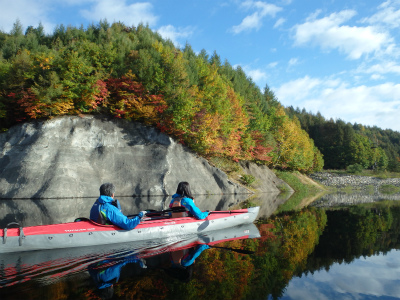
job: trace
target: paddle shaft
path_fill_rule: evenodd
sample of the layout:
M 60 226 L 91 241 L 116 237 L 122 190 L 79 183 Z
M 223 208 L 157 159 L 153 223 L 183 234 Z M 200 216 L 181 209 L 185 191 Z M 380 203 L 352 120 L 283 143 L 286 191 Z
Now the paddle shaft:
M 225 247 L 211 246 L 209 245 L 210 248 L 214 248 L 226 250 L 237 252 L 243 254 L 254 254 L 255 252 L 253 251 L 241 249 L 238 249 Z
M 169 209 L 168 209 L 161 211 L 150 211 L 144 215 L 148 216 L 153 216 L 162 215 L 166 213 L 173 212 L 184 212 L 187 210 L 183 207 L 176 207 Z M 133 214 L 135 215 L 129 215 L 126 217 L 134 217 L 139 215 L 137 214 Z
M 228 214 L 237 213 L 246 213 L 249 211 L 211 211 L 208 213 L 212 214 L 225 213 L 223 214 L 230 213 Z
M 161 211 L 151 211 L 147 213 L 146 212 L 146 216 L 153 216 L 162 215 L 166 213 L 173 212 L 184 212 L 186 211 L 185 207 L 175 207 Z M 240 210 L 242 211 L 211 211 L 208 213 L 213 214 L 223 214 L 230 213 L 228 214 L 237 213 L 246 213 L 249 211 L 244 211 Z M 134 217 L 138 215 L 139 214 L 134 214 L 136 215 L 129 215 L 126 217 Z

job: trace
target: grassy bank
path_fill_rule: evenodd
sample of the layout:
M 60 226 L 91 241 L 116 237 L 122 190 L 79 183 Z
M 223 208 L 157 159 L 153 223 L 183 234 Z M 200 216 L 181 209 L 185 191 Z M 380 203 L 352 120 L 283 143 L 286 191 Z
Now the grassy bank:
M 285 203 L 279 207 L 277 213 L 284 211 L 299 210 L 311 203 L 322 195 L 327 192 L 327 188 L 309 178 L 309 177 L 298 172 L 273 170 L 276 176 L 284 181 L 295 191 Z M 225 172 L 232 180 L 242 184 L 257 194 L 257 190 L 252 186 L 252 182 L 256 182 L 257 180 L 261 180 L 245 174 L 239 164 L 225 158 L 213 157 L 208 161 L 213 165 Z M 260 205 L 252 202 L 252 197 L 242 204 L 243 207 L 255 206 Z M 291 192 L 285 184 L 278 186 L 282 193 L 289 193 Z
M 274 170 L 276 176 L 285 181 L 295 192 L 284 204 L 279 207 L 277 213 L 284 211 L 296 210 L 301 209 L 314 201 L 327 192 L 326 188 L 312 180 L 307 176 L 297 172 L 290 172 Z

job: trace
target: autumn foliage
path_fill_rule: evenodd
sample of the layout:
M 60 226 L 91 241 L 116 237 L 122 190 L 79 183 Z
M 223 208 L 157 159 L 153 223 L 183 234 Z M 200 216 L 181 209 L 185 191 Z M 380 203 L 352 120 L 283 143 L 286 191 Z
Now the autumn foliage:
M 298 124 L 287 117 L 270 90 L 262 94 L 240 68 L 235 69 L 226 62 L 223 66 L 216 54 L 211 58 L 203 51 L 199 54 L 194 53 L 188 44 L 181 50 L 146 27 L 141 25 L 136 28 L 129 28 L 120 23 L 109 24 L 105 22 L 82 29 L 59 26 L 52 35 L 45 36 L 39 27 L 22 34 L 21 25 L 17 22 L 12 34 L 0 33 L 0 128 L 4 130 L 16 123 L 65 115 L 88 114 L 104 114 L 153 126 L 191 148 L 204 157 L 222 157 L 234 160 L 252 160 L 270 167 L 308 172 L 321 169 L 323 164 L 321 155 L 311 140 Z

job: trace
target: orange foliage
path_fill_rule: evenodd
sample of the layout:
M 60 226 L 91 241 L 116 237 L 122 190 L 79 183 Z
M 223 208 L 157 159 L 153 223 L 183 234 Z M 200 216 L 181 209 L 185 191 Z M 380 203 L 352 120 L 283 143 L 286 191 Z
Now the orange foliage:
M 146 124 L 154 125 L 160 123 L 161 115 L 167 107 L 166 103 L 161 95 L 151 95 L 147 94 L 142 84 L 136 81 L 134 74 L 129 73 L 117 79 L 111 78 L 106 81 L 109 94 L 108 101 L 108 106 L 111 112 L 115 117 L 128 119 L 129 120 L 135 120 L 144 122 Z M 103 101 L 106 99 L 103 96 Z
M 259 229 L 261 237 L 260 241 L 263 242 L 264 242 L 271 239 L 276 239 L 276 235 L 270 230 L 276 227 L 272 224 L 261 224 L 260 226 L 259 224 Z
M 27 119 L 34 119 L 49 116 L 46 110 L 47 106 L 46 104 L 39 101 L 38 100 L 35 95 L 30 88 L 26 90 L 22 90 L 19 94 L 13 93 L 9 93 L 8 97 L 14 100 L 18 105 L 15 112 L 17 121 L 21 121 Z

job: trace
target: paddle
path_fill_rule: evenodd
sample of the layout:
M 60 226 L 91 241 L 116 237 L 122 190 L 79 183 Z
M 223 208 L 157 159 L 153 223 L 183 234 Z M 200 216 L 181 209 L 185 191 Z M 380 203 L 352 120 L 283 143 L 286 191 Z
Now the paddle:
M 154 216 L 160 216 L 170 212 L 184 212 L 186 211 L 185 207 L 174 207 L 172 208 L 160 211 L 157 211 L 151 210 L 147 213 L 145 215 L 149 217 Z M 247 213 L 247 211 L 239 211 L 235 210 L 237 211 L 209 211 L 210 214 L 216 214 L 220 213 L 221 214 L 225 214 L 230 213 L 228 214 L 235 213 Z M 134 217 L 138 215 L 136 214 L 134 215 L 129 215 L 126 217 Z
M 225 214 L 230 213 L 228 214 L 235 213 L 246 213 L 249 211 L 209 211 L 210 214 L 216 214 L 221 213 Z
M 241 249 L 237 249 L 225 247 L 212 246 L 208 245 L 211 248 L 216 248 L 226 250 L 232 251 L 243 254 L 254 254 L 255 252 L 253 251 Z
M 154 216 L 160 216 L 166 214 L 164 213 L 175 212 L 185 212 L 186 210 L 186 208 L 184 207 L 174 207 L 172 208 L 161 211 L 148 210 L 146 211 L 150 211 L 145 214 L 145 215 L 149 217 Z M 129 215 L 126 217 L 134 217 L 138 215 L 139 214 L 135 214 L 133 215 Z

